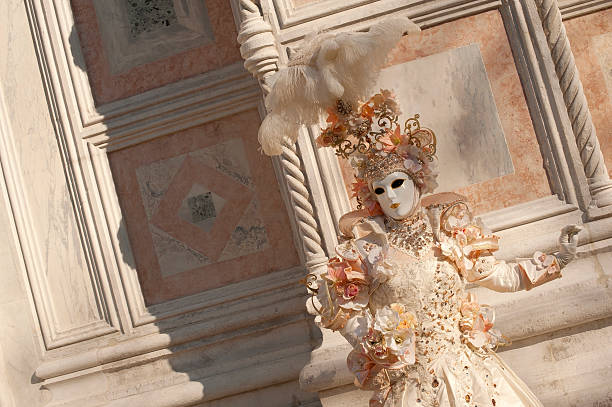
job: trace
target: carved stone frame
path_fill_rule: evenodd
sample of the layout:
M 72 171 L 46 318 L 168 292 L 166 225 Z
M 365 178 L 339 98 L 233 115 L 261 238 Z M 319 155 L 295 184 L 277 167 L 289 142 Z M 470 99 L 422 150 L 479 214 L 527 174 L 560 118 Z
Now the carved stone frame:
M 294 9 L 291 0 L 260 0 L 256 9 L 252 0 L 234 0 L 235 8 L 242 11 L 242 21 L 248 18 L 254 21 L 259 13 L 259 29 L 273 34 L 275 42 L 249 44 L 249 33 L 260 31 L 241 27 L 242 53 L 248 67 L 265 60 L 261 56 L 265 47 L 278 49 L 278 65 L 287 63 L 287 48 L 298 47 L 304 36 L 314 30 L 360 30 L 389 15 L 405 15 L 424 28 L 491 10 L 498 10 L 502 16 L 531 116 L 553 194 L 548 197 L 484 214 L 481 218 L 503 239 L 504 245 L 497 257 L 504 259 L 528 256 L 535 250 L 553 251 L 556 247 L 559 228 L 568 223 L 585 223 L 586 227 L 580 242 L 585 254 L 591 253 L 586 244 L 598 242 L 607 247 L 612 236 L 612 206 L 608 201 L 612 191 L 590 118 L 583 118 L 588 109 L 561 21 L 562 16 L 574 17 L 610 7 L 599 1 L 563 1 L 559 7 L 553 0 L 487 0 L 483 1 L 439 0 L 426 2 L 383 0 L 353 0 L 340 3 L 324 0 Z M 336 158 L 329 149 L 317 149 L 314 143 L 318 128 L 302 128 L 297 146 L 306 182 L 311 193 L 312 215 L 318 223 L 325 252 L 332 255 L 337 233 L 336 226 L 338 219 L 350 206 Z M 610 316 L 604 302 L 586 300 L 605 293 L 596 285 L 586 294 L 576 284 L 573 291 L 566 286 L 562 293 L 574 292 L 576 297 L 570 302 L 584 301 L 585 310 L 569 317 L 544 298 L 559 295 L 559 288 L 542 287 L 538 298 L 521 308 L 527 315 L 531 309 L 538 309 L 539 317 L 535 317 L 536 328 L 528 332 L 518 323 L 502 317 L 501 322 L 509 336 L 520 339 L 575 326 L 586 321 L 577 315 L 589 314 L 592 321 Z M 350 348 L 341 336 L 324 330 L 322 345 L 312 353 L 311 363 L 302 370 L 301 379 L 302 389 L 333 395 L 349 391 L 352 378 L 345 366 L 344 359 Z M 579 108 L 566 105 L 564 98 L 568 92 L 567 82 L 557 76 L 569 68 L 574 79 L 572 95 L 578 94 Z M 599 169 L 593 170 L 581 156 L 587 144 Z M 270 72 L 261 73 L 250 67 L 266 93 Z M 585 174 L 585 168 L 590 177 L 597 171 L 602 188 L 597 191 Z M 496 306 L 502 310 L 509 309 L 511 301 L 497 299 Z M 572 110 L 581 112 L 580 126 L 576 126 L 576 114 Z M 562 46 L 564 51 L 560 53 L 557 48 Z
M 32 374 L 42 391 L 52 393 L 53 405 L 93 405 L 109 399 L 103 374 L 157 361 L 161 357 L 172 357 L 171 347 L 180 346 L 187 351 L 201 348 L 203 343 L 212 348 L 231 341 L 248 344 L 250 334 L 267 335 L 270 326 L 290 326 L 302 323 L 306 318 L 303 307 L 305 295 L 297 282 L 304 274 L 303 267 L 295 267 L 216 289 L 146 307 L 136 272 L 107 156 L 109 152 L 187 128 L 260 107 L 261 92 L 257 83 L 239 63 L 108 104 L 95 107 L 87 75 L 79 66 L 85 66 L 77 37 L 71 35 L 75 25 L 69 0 L 27 0 L 25 4 L 49 112 L 57 142 L 75 216 L 86 267 L 70 273 L 83 273 L 91 283 L 96 311 L 86 323 L 59 330 L 44 261 L 39 254 L 40 238 L 34 230 L 22 174 L 28 164 L 19 160 L 5 107 L 7 102 L 0 97 L 0 174 L 6 182 L 6 196 L 18 247 L 22 257 L 38 333 L 42 362 Z M 176 405 L 222 398 L 236 393 L 296 380 L 303 359 L 308 357 L 310 349 L 306 338 L 303 345 L 262 355 L 258 361 L 245 361 L 239 372 L 249 379 L 242 388 L 210 383 L 231 383 L 234 371 L 201 376 L 198 382 L 183 381 L 152 391 L 136 393 L 123 400 L 130 405 L 149 405 L 170 392 Z M 101 384 L 88 395 L 78 391 L 80 379 Z M 261 376 L 255 372 L 268 366 L 270 374 Z
M 146 308 L 135 271 L 129 264 L 130 251 L 106 154 L 111 151 L 256 107 L 264 114 L 260 86 L 237 64 L 103 106 L 94 106 L 87 76 L 78 66 L 84 63 L 77 44 L 71 44 L 70 32 L 74 24 L 69 1 L 25 0 L 48 105 L 53 122 L 87 265 L 82 271 L 90 279 L 99 311 L 88 323 L 66 329 L 58 328 L 36 237 L 10 128 L 0 119 L 0 162 L 8 199 L 39 326 L 43 361 L 34 373 L 46 390 L 58 396 L 53 403 L 83 406 L 85 402 L 61 399 L 67 388 L 78 389 L 79 381 L 85 377 L 149 362 L 170 354 L 169 347 L 181 345 L 184 349 L 247 337 L 268 323 L 303 321 L 305 292 L 294 282 L 306 273 L 300 267 Z M 409 15 L 423 28 L 472 14 L 498 9 L 503 15 L 542 151 L 549 164 L 548 171 L 555 196 L 487 214 L 484 220 L 509 243 L 500 257 L 517 257 L 536 249 L 551 250 L 555 245 L 559 225 L 589 220 L 581 244 L 604 241 L 612 236 L 612 219 L 607 207 L 599 208 L 595 216 L 589 215 L 590 193 L 544 31 L 534 0 L 439 0 L 427 2 L 388 0 L 350 0 L 338 9 L 336 1 L 326 0 L 316 6 L 292 10 L 289 0 L 262 0 L 259 7 L 248 0 L 231 0 L 237 25 L 257 14 L 267 26 L 253 26 L 271 34 L 273 52 L 261 36 L 244 48 L 245 54 L 268 61 L 267 65 L 252 65 L 265 92 L 270 70 L 261 73 L 261 67 L 286 63 L 285 47 L 298 45 L 304 34 L 315 28 L 362 29 L 389 14 Z M 315 149 L 312 139 L 317 129 L 303 129 L 297 146 L 287 146 L 282 156 L 273 160 L 283 195 L 288 208 L 301 258 L 308 271 L 321 271 L 336 242 L 336 220 L 350 208 L 336 159 L 329 151 Z M 204 378 L 199 382 L 185 382 L 129 396 L 129 405 L 148 405 L 170 391 L 174 405 L 186 405 L 295 380 L 302 355 L 310 355 L 310 349 L 304 345 L 241 367 L 240 374 L 250 378 L 239 390 L 226 385 L 235 371 Z M 338 361 L 347 350 L 343 339 L 325 333 L 323 344 L 312 355 L 312 363 L 302 371 L 304 389 L 319 391 L 350 382 Z M 523 308 L 540 307 L 546 318 L 535 332 L 526 332 L 522 326 L 506 322 L 511 335 L 521 338 L 584 322 L 563 314 L 564 309 L 547 304 L 542 298 L 557 295 L 553 288 Z M 573 298 L 586 301 L 592 320 L 609 316 L 609 311 L 596 302 L 599 292 L 594 288 L 587 293 L 575 293 Z M 604 1 L 568 1 L 562 11 L 572 15 L 606 6 Z M 317 381 L 316 370 L 338 365 L 332 380 Z M 103 393 L 87 395 L 89 404 L 103 401 Z M 0 100 L 0 117 L 7 117 L 4 100 Z M 270 367 L 268 375 L 257 374 L 262 367 Z M 159 331 L 172 330 L 172 336 Z

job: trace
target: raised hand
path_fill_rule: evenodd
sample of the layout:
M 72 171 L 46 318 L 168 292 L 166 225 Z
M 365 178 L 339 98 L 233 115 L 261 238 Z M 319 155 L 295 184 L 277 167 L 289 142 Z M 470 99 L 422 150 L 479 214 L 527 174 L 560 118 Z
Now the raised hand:
M 555 256 L 561 268 L 565 267 L 568 264 L 575 258 L 577 249 L 578 237 L 578 233 L 582 230 L 582 226 L 576 225 L 568 225 L 562 228 L 558 241 L 559 247 L 559 251 Z

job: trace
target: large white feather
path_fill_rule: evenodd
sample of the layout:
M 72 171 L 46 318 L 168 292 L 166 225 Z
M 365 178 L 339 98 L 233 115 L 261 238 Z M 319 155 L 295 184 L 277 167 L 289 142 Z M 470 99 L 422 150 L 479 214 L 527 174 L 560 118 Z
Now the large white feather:
M 259 139 L 264 153 L 275 156 L 282 152 L 281 145 L 285 138 L 294 142 L 298 135 L 298 129 L 302 124 L 309 125 L 318 123 L 320 115 L 339 98 L 356 106 L 360 100 L 364 100 L 370 93 L 377 80 L 380 70 L 386 62 L 388 53 L 397 44 L 403 33 L 419 31 L 419 27 L 406 18 L 397 17 L 385 20 L 371 27 L 368 32 L 323 33 L 306 39 L 304 45 L 291 60 L 287 67 L 276 73 L 272 79 L 274 84 L 266 102 L 269 112 L 259 129 Z

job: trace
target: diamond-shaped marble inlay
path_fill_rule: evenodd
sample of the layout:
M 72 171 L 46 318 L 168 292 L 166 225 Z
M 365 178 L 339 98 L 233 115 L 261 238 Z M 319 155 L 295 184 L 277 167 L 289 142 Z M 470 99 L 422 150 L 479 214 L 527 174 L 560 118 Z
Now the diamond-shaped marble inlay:
M 131 253 L 134 257 L 126 257 L 138 277 L 144 301 L 147 306 L 181 298 L 265 275 L 277 270 L 285 270 L 299 264 L 292 237 L 291 228 L 270 160 L 257 153 L 256 128 L 252 125 L 260 120 L 258 111 L 254 109 L 224 119 L 188 128 L 166 136 L 110 153 L 109 160 L 121 209 L 122 225 L 126 227 L 117 234 L 123 245 L 121 253 Z
M 204 255 L 189 247 L 153 225 L 149 224 L 149 228 L 160 268 L 161 274 L 164 278 L 207 265 L 212 264 L 212 261 Z
M 150 32 L 165 28 L 176 23 L 177 19 L 173 0 L 127 0 L 126 3 L 128 18 L 130 26 L 130 35 L 133 39 L 145 32 Z
M 153 247 L 163 276 L 171 276 L 203 266 L 234 259 L 270 248 L 268 233 L 262 220 L 258 201 L 254 196 L 254 187 L 243 144 L 240 139 L 230 139 L 220 143 L 188 153 L 148 163 L 135 169 L 146 217 L 152 236 Z M 225 216 L 226 206 L 231 206 L 240 200 L 241 213 L 234 212 L 234 216 Z M 202 244 L 210 234 L 222 232 L 211 244 Z M 232 190 L 240 191 L 241 197 L 228 204 L 228 197 L 233 194 Z
M 205 165 L 196 159 L 188 156 L 172 180 L 168 189 L 152 219 L 154 225 L 168 234 L 211 259 L 217 261 L 227 244 L 253 197 L 253 191 L 228 176 Z M 205 195 L 206 192 L 211 192 L 210 199 L 214 203 L 213 194 L 223 199 L 225 202 L 222 208 L 216 215 L 213 222 L 202 229 L 194 220 L 192 212 L 190 220 L 185 220 L 186 214 L 184 208 L 188 206 L 190 192 L 194 190 L 194 185 L 200 185 L 208 190 L 203 193 L 197 193 L 193 196 Z

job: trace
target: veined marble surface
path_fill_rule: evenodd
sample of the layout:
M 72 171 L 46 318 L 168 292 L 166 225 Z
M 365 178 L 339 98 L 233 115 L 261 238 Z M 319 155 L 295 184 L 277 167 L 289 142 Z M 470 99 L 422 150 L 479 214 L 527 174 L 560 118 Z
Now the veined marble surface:
M 153 238 L 153 243 L 163 277 L 165 277 L 207 265 L 232 259 L 269 248 L 268 237 L 258 207 L 258 202 L 251 192 L 255 189 L 241 139 L 232 139 L 203 149 L 147 164 L 136 169 L 140 192 Z M 198 171 L 183 171 L 184 165 L 193 159 L 209 168 L 220 172 L 218 176 L 213 171 L 200 179 Z M 246 200 L 238 212 L 228 212 L 223 210 L 236 201 L 230 193 L 235 186 L 236 193 L 243 196 L 248 189 L 252 198 Z M 226 178 L 222 188 L 207 187 L 216 176 Z M 184 229 L 193 225 L 202 232 L 185 233 Z M 213 239 L 218 249 L 209 251 Z M 177 183 L 185 184 L 185 188 L 173 188 Z M 163 211 L 161 222 L 157 220 L 159 210 Z M 230 214 L 240 214 L 237 219 L 232 219 Z M 222 231 L 229 228 L 228 233 L 222 235 Z M 178 228 L 174 227 L 176 222 L 182 225 Z
M 604 158 L 610 176 L 612 176 L 612 9 L 607 9 L 594 14 L 590 14 L 565 21 L 566 30 L 579 72 L 580 77 Z
M 478 44 L 472 44 L 385 68 L 379 81 L 379 87 L 394 90 L 399 100 L 402 111 L 400 118 L 401 123 L 419 113 L 421 126 L 431 128 L 436 135 L 440 173 L 438 191 L 446 191 L 478 183 L 494 178 L 513 173 L 514 169 Z
M 595 36 L 592 41 L 594 47 L 597 51 L 599 61 L 604 79 L 606 82 L 606 86 L 609 100 L 612 104 L 612 31 L 607 33 Z
M 483 92 L 487 93 L 491 90 L 505 139 L 515 170 L 503 176 L 498 176 L 460 188 L 453 186 L 452 190 L 468 197 L 473 211 L 477 214 L 508 207 L 548 196 L 551 192 L 539 146 L 502 18 L 498 11 L 489 11 L 427 28 L 420 33 L 403 37 L 390 55 L 390 66 L 418 60 L 477 44 L 486 72 L 487 81 L 480 75 L 481 90 L 468 88 L 462 83 L 454 83 L 455 89 L 439 90 L 444 94 L 459 98 L 468 103 L 438 120 L 427 116 L 428 112 L 415 110 L 413 105 L 401 105 L 405 115 L 421 112 L 421 123 L 435 130 L 440 139 L 438 145 L 440 149 L 448 148 L 443 145 L 449 133 L 442 127 L 446 121 L 453 121 L 459 113 L 472 121 L 482 120 L 483 114 L 471 105 L 474 99 Z M 425 74 L 430 82 L 422 84 L 420 88 L 409 89 L 413 100 L 419 92 L 429 92 L 428 88 L 437 88 L 441 78 Z M 444 106 L 450 106 L 452 101 L 436 100 L 436 106 L 430 106 L 431 115 L 439 114 Z M 447 182 L 441 178 L 448 174 L 443 174 L 439 180 L 443 183 L 437 192 L 443 192 Z M 479 62 L 475 55 L 460 63 Z M 446 78 L 450 81 L 453 67 L 447 67 Z M 452 157 L 450 162 L 440 163 L 451 166 L 458 157 Z M 459 170 L 466 171 L 464 164 L 459 163 Z M 406 82 L 415 83 L 409 77 Z M 478 158 L 462 150 L 472 158 Z M 490 148 L 484 154 L 491 154 Z M 459 122 L 458 129 L 464 125 Z M 495 153 L 500 154 L 499 148 Z M 474 128 L 479 128 L 473 123 Z
M 80 46 L 86 65 L 79 67 L 87 72 L 96 106 L 131 96 L 203 73 L 224 67 L 240 61 L 239 47 L 236 39 L 237 35 L 230 4 L 225 0 L 173 0 L 169 6 L 167 1 L 142 2 L 129 16 L 127 1 L 119 0 L 71 0 L 70 5 L 74 15 L 75 25 L 71 34 L 71 47 Z M 141 15 L 138 20 L 138 12 L 146 12 L 156 2 L 162 10 L 171 7 L 176 18 L 169 19 L 167 23 L 151 24 L 162 16 L 156 15 Z M 147 25 L 148 29 L 133 35 L 131 27 L 136 22 Z
M 223 119 L 184 130 L 121 150 L 109 154 L 111 168 L 144 296 L 149 305 L 219 287 L 296 265 L 299 261 L 294 248 L 291 229 L 269 158 L 258 153 L 256 132 L 260 117 L 255 109 Z

